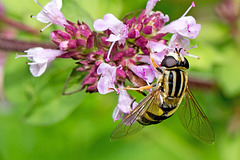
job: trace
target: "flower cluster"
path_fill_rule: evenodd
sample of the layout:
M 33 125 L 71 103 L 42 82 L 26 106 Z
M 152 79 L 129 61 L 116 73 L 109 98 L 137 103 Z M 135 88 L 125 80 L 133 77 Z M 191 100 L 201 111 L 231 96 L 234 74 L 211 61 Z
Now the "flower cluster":
M 187 12 L 196 5 L 193 3 L 185 13 L 178 19 L 169 23 L 169 17 L 158 11 L 151 11 L 159 0 L 148 0 L 146 7 L 138 16 L 126 17 L 121 21 L 112 14 L 108 13 L 102 19 L 98 19 L 94 22 L 93 27 L 96 31 L 92 31 L 85 22 L 81 22 L 74 23 L 66 20 L 60 10 L 62 5 L 61 0 L 53 0 L 43 7 L 35 0 L 43 9 L 35 18 L 40 21 L 46 23 L 61 25 L 65 30 L 56 30 L 51 33 L 51 39 L 57 46 L 57 50 L 38 48 L 33 48 L 26 51 L 27 55 L 17 55 L 17 57 L 27 57 L 34 62 L 29 63 L 31 73 L 37 77 L 44 73 L 49 63 L 56 58 L 71 58 L 77 61 L 78 66 L 77 70 L 79 74 L 86 73 L 81 83 L 82 89 L 86 88 L 86 92 L 97 92 L 104 94 L 115 91 L 119 94 L 119 102 L 113 113 L 113 117 L 114 121 L 119 119 L 129 113 L 131 109 L 137 105 L 128 94 L 126 90 L 123 89 L 127 80 L 131 82 L 134 87 L 138 87 L 151 84 L 158 75 L 153 66 L 150 60 L 150 52 L 153 60 L 160 66 L 162 60 L 166 54 L 178 47 L 184 48 L 180 54 L 193 56 L 187 52 L 190 45 L 190 39 L 194 39 L 198 35 L 201 28 L 200 24 L 197 24 L 195 20 L 192 16 L 186 16 Z M 170 40 L 165 38 L 167 34 L 173 34 Z

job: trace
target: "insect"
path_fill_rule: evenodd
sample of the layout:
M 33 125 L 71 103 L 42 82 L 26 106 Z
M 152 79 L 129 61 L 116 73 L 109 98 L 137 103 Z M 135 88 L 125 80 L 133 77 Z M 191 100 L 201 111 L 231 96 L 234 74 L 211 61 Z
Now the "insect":
M 161 68 L 156 64 L 151 57 L 151 61 L 156 70 L 160 72 L 161 74 L 157 80 L 156 84 L 154 84 L 137 88 L 126 87 L 125 90 L 142 90 L 151 88 L 155 87 L 155 89 L 151 92 L 143 99 L 139 102 L 137 106 L 120 122 L 114 130 L 111 136 L 111 140 L 116 140 L 118 139 L 134 133 L 140 130 L 145 126 L 157 124 L 170 117 L 178 110 L 179 114 L 179 118 L 182 124 L 187 131 L 193 136 L 203 142 L 209 144 L 213 143 L 215 139 L 215 135 L 212 127 L 209 121 L 198 103 L 193 95 L 189 89 L 187 85 L 188 81 L 188 74 L 187 70 L 189 66 L 188 60 L 180 54 L 182 48 L 176 48 L 174 52 L 169 52 L 164 58 L 161 63 Z M 185 95 L 185 104 L 181 106 L 180 105 L 184 97 Z

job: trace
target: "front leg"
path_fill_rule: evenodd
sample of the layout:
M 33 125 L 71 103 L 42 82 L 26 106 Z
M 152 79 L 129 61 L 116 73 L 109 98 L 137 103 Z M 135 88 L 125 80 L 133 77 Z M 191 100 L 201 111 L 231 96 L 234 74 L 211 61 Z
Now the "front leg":
M 132 90 L 141 91 L 150 89 L 156 86 L 156 84 L 152 84 L 150 85 L 144 86 L 136 88 L 128 86 L 124 88 L 121 89 L 128 90 Z
M 157 86 L 161 86 L 163 82 L 163 74 L 160 74 L 158 77 L 157 82 L 153 84 L 140 87 L 136 88 L 129 86 L 128 86 L 124 88 L 121 89 L 128 90 L 133 90 L 140 91 L 152 89 L 152 88 Z

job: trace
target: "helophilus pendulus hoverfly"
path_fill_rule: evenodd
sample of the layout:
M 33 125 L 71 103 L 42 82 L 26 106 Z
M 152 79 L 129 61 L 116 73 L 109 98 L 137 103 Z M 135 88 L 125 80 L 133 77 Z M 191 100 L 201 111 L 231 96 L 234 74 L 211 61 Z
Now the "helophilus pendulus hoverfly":
M 209 121 L 198 103 L 189 89 L 187 85 L 188 81 L 188 76 L 187 69 L 189 68 L 189 64 L 186 58 L 181 55 L 180 52 L 182 48 L 176 48 L 174 52 L 169 52 L 162 61 L 160 67 L 156 64 L 151 57 L 151 61 L 156 70 L 161 73 L 156 83 L 148 86 L 145 86 L 138 88 L 125 87 L 126 90 L 143 90 L 152 88 L 156 88 L 151 92 L 143 99 L 139 102 L 137 106 L 120 122 L 114 130 L 111 136 L 111 140 L 116 140 L 123 137 L 134 133 L 146 126 L 154 124 L 157 124 L 170 117 L 178 110 L 179 114 L 179 118 L 181 122 L 184 127 L 190 134 L 198 139 L 203 142 L 209 144 L 213 143 L 215 139 L 215 135 L 212 127 Z M 181 102 L 185 95 L 185 104 L 180 106 Z

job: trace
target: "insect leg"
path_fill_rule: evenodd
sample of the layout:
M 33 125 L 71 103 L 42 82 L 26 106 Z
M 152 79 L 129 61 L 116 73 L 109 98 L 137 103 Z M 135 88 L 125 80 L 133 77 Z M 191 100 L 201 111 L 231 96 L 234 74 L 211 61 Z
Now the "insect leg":
M 122 89 L 127 90 L 134 90 L 138 91 L 147 90 L 152 88 L 156 86 L 156 84 L 152 84 L 150 85 L 144 86 L 137 88 L 132 87 L 128 86 Z
M 152 57 L 152 54 L 154 53 L 150 52 L 150 58 L 151 62 L 154 67 L 158 72 L 163 73 L 162 69 L 157 65 Z

